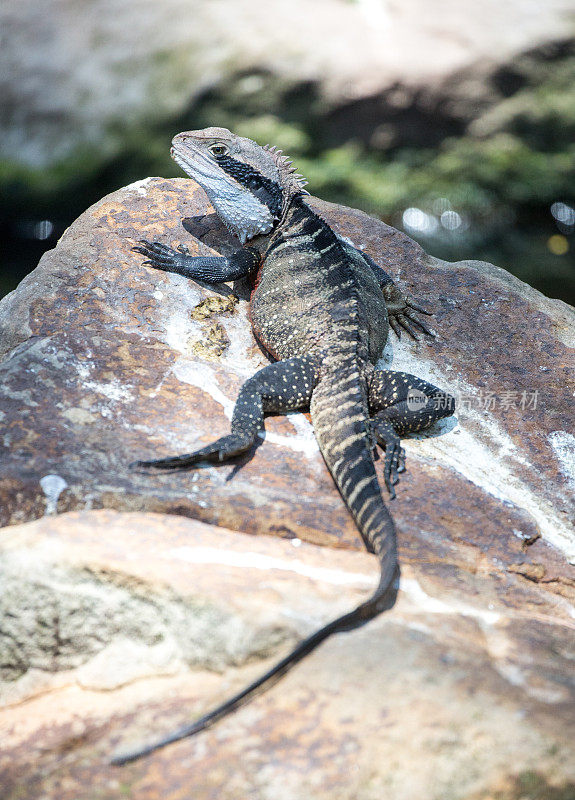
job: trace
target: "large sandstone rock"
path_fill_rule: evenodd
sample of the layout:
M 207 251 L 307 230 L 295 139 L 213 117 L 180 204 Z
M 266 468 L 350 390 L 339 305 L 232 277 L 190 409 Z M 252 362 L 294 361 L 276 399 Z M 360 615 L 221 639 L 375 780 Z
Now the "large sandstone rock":
M 127 468 L 132 459 L 185 451 L 226 431 L 237 391 L 245 377 L 268 361 L 251 338 L 244 300 L 229 301 L 229 287 L 208 288 L 147 268 L 129 248 L 141 237 L 191 244 L 192 253 L 235 248 L 217 222 L 202 192 L 190 180 L 149 179 L 109 195 L 80 217 L 28 278 L 0 304 L 0 407 L 1 421 L 0 510 L 3 524 L 13 526 L 56 512 L 72 515 L 0 530 L 3 551 L 2 698 L 12 706 L 4 715 L 8 746 L 4 772 L 8 798 L 77 797 L 83 786 L 101 781 L 101 797 L 158 797 L 257 797 L 460 798 L 519 797 L 525 780 L 558 792 L 575 780 L 568 757 L 572 728 L 575 535 L 573 529 L 573 308 L 544 297 L 497 267 L 477 262 L 445 263 L 429 257 L 410 238 L 359 212 L 309 200 L 336 228 L 381 262 L 416 299 L 435 308 L 436 341 L 389 343 L 383 363 L 418 374 L 459 397 L 459 417 L 407 442 L 408 464 L 393 505 L 405 575 L 399 607 L 367 628 L 328 644 L 281 686 L 215 730 L 117 774 L 101 764 L 110 747 L 173 728 L 261 670 L 261 659 L 357 602 L 376 566 L 363 547 L 321 460 L 306 414 L 268 419 L 261 447 L 238 462 L 176 475 L 141 475 Z M 192 521 L 132 512 L 177 514 L 230 529 L 210 531 Z M 246 534 L 270 534 L 302 544 L 250 537 Z M 312 545 L 343 547 L 342 553 Z
M 83 214 L 19 287 L 1 303 L 0 351 L 5 355 L 0 370 L 5 453 L 0 468 L 1 523 L 8 524 L 36 518 L 47 511 L 96 507 L 181 513 L 234 529 L 361 547 L 358 536 L 326 472 L 306 415 L 296 414 L 269 419 L 263 445 L 235 465 L 201 468 L 190 474 L 142 475 L 127 468 L 134 459 L 187 451 L 227 431 L 235 397 L 244 378 L 268 362 L 252 338 L 243 300 L 236 306 L 228 300 L 229 286 L 215 290 L 146 267 L 130 248 L 141 237 L 189 243 L 193 252 L 209 252 L 206 244 L 226 253 L 237 245 L 222 230 L 202 191 L 187 179 L 149 179 L 109 195 Z M 420 375 L 459 397 L 459 426 L 450 418 L 432 433 L 407 441 L 409 471 L 402 479 L 394 511 L 408 556 L 436 562 L 435 569 L 449 571 L 446 542 L 465 543 L 476 568 L 495 555 L 507 566 L 540 565 L 547 588 L 562 592 L 566 576 L 559 550 L 575 556 L 572 523 L 573 461 L 573 308 L 548 299 L 498 268 L 477 262 L 451 264 L 428 257 L 409 237 L 362 213 L 312 200 L 328 221 L 387 268 L 414 297 L 435 309 L 436 341 L 390 341 L 382 362 Z
M 3 800 L 154 798 L 252 798 L 374 800 L 389 796 L 402 800 L 442 798 L 568 800 L 575 788 L 572 700 L 573 627 L 562 603 L 541 601 L 536 613 L 529 607 L 510 608 L 493 596 L 488 607 L 472 596 L 443 594 L 437 585 L 430 596 L 422 587 L 420 571 L 407 566 L 397 607 L 365 628 L 330 640 L 275 688 L 215 728 L 119 770 L 108 765 L 109 754 L 148 740 L 187 722 L 247 682 L 271 662 L 269 656 L 366 597 L 377 581 L 374 556 L 231 532 L 181 517 L 105 511 L 74 512 L 6 529 L 0 542 L 3 593 L 2 688 L 0 779 Z

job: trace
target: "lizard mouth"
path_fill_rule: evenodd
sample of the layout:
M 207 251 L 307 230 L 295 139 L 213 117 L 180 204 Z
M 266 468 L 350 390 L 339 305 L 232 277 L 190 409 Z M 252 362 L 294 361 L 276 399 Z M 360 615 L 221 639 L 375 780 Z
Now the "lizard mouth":
M 207 162 L 206 166 L 210 163 L 209 158 L 204 155 L 199 149 L 188 143 L 185 148 L 172 145 L 170 152 L 172 158 L 189 176 L 194 177 L 199 172 L 204 173 L 200 166 L 201 161 Z M 213 164 L 211 170 L 213 173 Z

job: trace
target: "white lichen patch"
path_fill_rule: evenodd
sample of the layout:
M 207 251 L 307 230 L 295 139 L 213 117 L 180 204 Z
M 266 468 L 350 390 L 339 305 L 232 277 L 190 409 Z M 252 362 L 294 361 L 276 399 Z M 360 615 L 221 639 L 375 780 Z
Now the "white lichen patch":
M 565 431 L 555 431 L 548 436 L 549 440 L 559 462 L 561 467 L 562 472 L 568 480 L 571 486 L 575 489 L 575 436 Z
M 166 322 L 166 342 L 170 348 L 179 353 L 184 354 L 188 352 L 188 341 L 194 336 L 201 337 L 202 328 L 199 322 L 191 321 L 183 309 L 181 312 L 173 314 Z
M 302 453 L 308 458 L 312 458 L 319 453 L 319 447 L 317 441 L 313 432 L 313 428 L 302 413 L 296 412 L 292 412 L 286 415 L 296 432 L 296 435 L 287 435 L 279 434 L 273 431 L 267 430 L 258 432 L 259 437 L 271 443 L 279 446 L 288 448 L 294 451 Z
M 134 398 L 133 394 L 124 382 L 122 382 L 118 379 L 114 379 L 106 382 L 91 380 L 90 377 L 96 368 L 96 366 L 93 361 L 87 359 L 82 361 L 74 360 L 74 367 L 78 375 L 82 382 L 82 387 L 86 390 L 103 396 L 113 402 L 131 402 Z
M 255 342 L 245 308 L 240 306 L 233 315 L 222 315 L 219 320 L 225 329 L 231 344 L 222 357 L 221 362 L 224 366 L 228 366 L 243 377 L 248 377 L 269 363 L 264 354 L 254 348 Z
M 127 192 L 135 192 L 142 196 L 147 196 L 147 188 L 153 180 L 151 176 L 132 183 L 125 187 L 122 191 Z
M 202 299 L 202 294 L 199 286 L 181 276 L 169 274 L 169 282 L 165 287 L 164 292 L 156 290 L 153 295 L 159 300 L 158 307 L 158 321 L 163 327 L 165 332 L 163 340 L 168 347 L 184 356 L 189 356 L 188 342 L 192 339 L 201 339 L 203 328 L 199 321 L 192 319 L 191 314 L 193 310 Z
M 498 499 L 523 509 L 531 515 L 543 538 L 565 554 L 570 563 L 575 562 L 575 535 L 549 502 L 537 494 L 525 478 L 532 472 L 535 483 L 537 477 L 535 468 L 520 450 L 492 413 L 478 409 L 463 407 L 461 401 L 457 413 L 459 424 L 455 427 L 451 418 L 439 423 L 430 431 L 407 438 L 403 442 L 408 453 L 430 459 L 458 473 Z M 423 359 L 421 353 L 406 345 L 395 343 L 395 354 L 389 343 L 379 364 L 381 368 L 402 371 L 414 374 L 450 393 L 456 398 L 473 397 L 477 392 L 476 388 L 468 384 L 452 370 L 438 370 L 434 363 Z M 563 464 L 570 463 L 568 440 L 560 437 L 554 441 L 563 455 Z M 436 435 L 440 431 L 446 435 Z
M 165 554 L 166 558 L 180 560 L 195 564 L 208 564 L 228 566 L 240 569 L 252 569 L 264 571 L 278 570 L 294 573 L 318 581 L 333 585 L 365 587 L 369 589 L 374 588 L 377 584 L 376 576 L 315 566 L 298 559 L 284 559 L 265 555 L 255 552 L 241 552 L 230 550 L 223 550 L 216 548 L 183 546 L 178 548 L 173 548 Z
M 85 381 L 83 385 L 87 389 L 96 393 L 104 396 L 109 400 L 115 402 L 131 402 L 134 398 L 133 393 L 123 384 L 116 379 L 111 382 L 107 382 Z
M 89 378 L 91 371 L 94 365 L 89 362 L 84 361 L 80 362 L 75 362 L 75 367 L 78 375 L 83 381 Z
M 196 387 L 209 394 L 212 399 L 222 407 L 223 412 L 229 420 L 231 420 L 235 401 L 227 397 L 221 390 L 217 381 L 214 370 L 209 364 L 201 361 L 192 361 L 188 359 L 178 359 L 173 366 L 173 372 L 177 379 L 183 382 Z
M 57 506 L 58 500 L 61 494 L 68 486 L 66 480 L 57 474 L 50 474 L 43 476 L 40 480 L 40 485 L 46 498 L 46 504 L 45 515 L 57 514 Z
M 499 613 L 488 609 L 475 607 L 464 603 L 448 602 L 428 595 L 415 578 L 402 578 L 400 586 L 401 590 L 409 600 L 426 613 L 434 614 L 464 616 L 478 619 L 487 625 L 492 625 L 498 622 L 501 617 Z

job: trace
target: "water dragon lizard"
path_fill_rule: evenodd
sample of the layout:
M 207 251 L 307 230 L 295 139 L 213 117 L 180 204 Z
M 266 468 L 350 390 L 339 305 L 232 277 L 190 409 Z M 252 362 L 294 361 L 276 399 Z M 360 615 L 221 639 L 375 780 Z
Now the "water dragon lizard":
M 369 551 L 379 556 L 380 582 L 368 600 L 299 643 L 288 655 L 256 681 L 204 717 L 143 748 L 117 756 L 112 763 L 122 764 L 207 728 L 275 682 L 330 635 L 359 627 L 394 605 L 400 583 L 395 527 L 381 494 L 372 456 L 377 443 L 385 450 L 384 480 L 391 499 L 406 457 L 399 436 L 423 429 L 454 412 L 454 398 L 429 383 L 407 373 L 376 369 L 391 327 L 399 337 L 402 328 L 417 338 L 416 332 L 431 333 L 415 312 L 430 313 L 405 296 L 381 266 L 340 236 L 305 202 L 305 182 L 281 151 L 236 135 L 221 127 L 176 134 L 170 153 L 179 166 L 205 190 L 219 217 L 243 246 L 230 256 L 191 256 L 185 247 L 141 240 L 133 249 L 146 257 L 146 265 L 210 283 L 235 280 L 251 273 L 256 276 L 249 308 L 253 333 L 274 360 L 243 383 L 234 409 L 230 433 L 193 453 L 137 463 L 140 468 L 175 470 L 187 469 L 202 461 L 219 463 L 245 452 L 255 444 L 266 413 L 309 409 L 320 451 Z

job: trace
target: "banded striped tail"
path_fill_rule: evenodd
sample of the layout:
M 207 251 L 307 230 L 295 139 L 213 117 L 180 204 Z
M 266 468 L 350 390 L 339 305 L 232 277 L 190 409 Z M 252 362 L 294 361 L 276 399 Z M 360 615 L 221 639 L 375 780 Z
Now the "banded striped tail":
M 314 431 L 327 466 L 363 538 L 367 548 L 379 557 L 381 573 L 380 583 L 373 598 L 374 602 L 381 596 L 384 606 L 389 607 L 383 597 L 389 589 L 395 596 L 397 590 L 392 589 L 399 576 L 395 527 L 391 515 L 383 500 L 372 457 L 370 435 L 368 431 L 369 419 L 367 401 L 363 395 L 358 373 L 347 368 L 340 371 L 344 378 L 337 379 L 329 378 L 321 382 L 314 391 L 310 407 Z
M 116 755 L 110 762 L 115 765 L 123 765 L 155 751 L 171 743 L 194 735 L 208 728 L 273 686 L 300 661 L 331 635 L 360 627 L 395 604 L 399 583 L 399 570 L 397 562 L 395 529 L 390 515 L 382 500 L 370 450 L 370 442 L 366 427 L 367 421 L 367 408 L 361 397 L 359 380 L 351 389 L 346 377 L 347 384 L 339 394 L 328 381 L 318 384 L 312 397 L 311 410 L 316 434 L 323 456 L 345 502 L 352 514 L 368 548 L 378 555 L 381 567 L 380 583 L 372 596 L 352 611 L 334 620 L 299 643 L 292 651 L 258 679 L 198 720 L 149 745 Z

